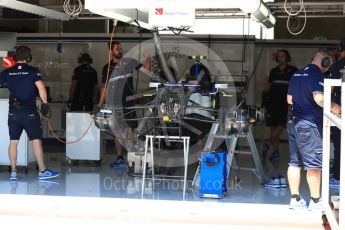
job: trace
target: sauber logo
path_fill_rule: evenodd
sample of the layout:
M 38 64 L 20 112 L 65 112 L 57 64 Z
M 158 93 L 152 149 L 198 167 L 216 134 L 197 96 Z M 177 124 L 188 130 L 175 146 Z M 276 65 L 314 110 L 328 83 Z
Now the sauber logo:
M 155 15 L 163 15 L 163 8 L 155 8 Z

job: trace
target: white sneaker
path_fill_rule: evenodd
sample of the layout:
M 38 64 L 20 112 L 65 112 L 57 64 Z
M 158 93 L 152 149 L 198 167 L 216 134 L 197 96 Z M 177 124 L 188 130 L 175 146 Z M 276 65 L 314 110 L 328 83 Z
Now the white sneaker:
M 316 203 L 311 199 L 309 203 L 308 210 L 311 211 L 322 211 L 322 201 L 320 198 L 319 201 Z
M 301 197 L 301 198 L 298 202 L 296 198 L 291 198 L 289 208 L 292 209 L 300 209 L 307 208 L 307 204 L 305 200 Z

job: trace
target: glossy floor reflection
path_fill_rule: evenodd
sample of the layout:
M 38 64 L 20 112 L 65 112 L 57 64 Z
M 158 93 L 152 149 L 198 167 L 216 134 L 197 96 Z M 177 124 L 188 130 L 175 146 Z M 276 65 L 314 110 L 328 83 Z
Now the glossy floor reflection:
M 0 177 L 0 194 L 17 194 L 40 195 L 93 197 L 127 198 L 142 199 L 141 192 L 142 179 L 138 177 L 128 176 L 126 168 L 114 169 L 109 167 L 109 163 L 113 160 L 115 154 L 106 154 L 101 165 L 97 165 L 92 162 L 80 161 L 78 165 L 69 165 L 66 160 L 64 153 L 59 153 L 52 152 L 46 154 L 46 158 L 48 167 L 61 172 L 61 176 L 55 180 L 37 181 L 37 172 L 34 164 L 29 166 L 29 173 L 25 174 L 24 169 L 18 168 L 20 179 L 16 182 L 10 182 L 8 170 L 7 166 L 1 166 Z M 236 171 L 232 170 L 228 182 L 228 191 L 226 197 L 219 199 L 200 198 L 198 188 L 192 188 L 192 181 L 194 169 L 189 170 L 186 199 L 188 201 L 221 202 L 246 203 L 279 204 L 288 204 L 290 200 L 290 193 L 289 189 L 272 189 L 264 188 L 261 181 L 250 171 Z M 151 180 L 146 180 L 144 199 L 165 200 L 183 200 L 182 192 L 183 184 L 181 181 L 168 180 L 156 181 L 154 190 L 153 185 Z M 287 143 L 281 145 L 282 152 L 280 162 L 278 169 L 283 175 L 286 175 L 288 152 Z M 306 185 L 305 178 L 302 181 L 302 196 L 309 200 L 308 189 Z M 265 171 L 269 175 L 272 168 L 268 160 Z M 248 161 L 248 158 L 238 159 L 239 165 Z

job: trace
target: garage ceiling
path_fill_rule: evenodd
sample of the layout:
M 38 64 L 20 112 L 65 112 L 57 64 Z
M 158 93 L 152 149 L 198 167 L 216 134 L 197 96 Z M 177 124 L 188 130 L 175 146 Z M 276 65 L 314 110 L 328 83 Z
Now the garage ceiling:
M 318 22 L 321 20 L 326 22 L 329 20 L 333 23 L 332 18 L 340 22 L 345 20 L 345 0 L 331 0 L 327 1 L 317 0 L 276 0 L 278 1 L 263 0 L 263 1 L 277 19 L 277 23 L 282 25 L 288 16 L 288 12 L 292 9 L 292 13 L 295 13 L 299 11 L 302 3 L 308 20 L 307 26 L 313 24 L 313 21 Z M 215 19 L 238 18 L 249 17 L 239 8 L 220 8 L 216 9 L 196 9 L 196 19 Z M 34 0 L 32 1 L 24 0 L 45 8 L 59 12 L 63 12 L 63 4 L 64 0 Z M 107 21 L 107 18 L 101 16 L 84 9 L 74 22 L 80 20 L 102 20 Z M 2 7 L 0 7 L 0 18 L 12 20 L 23 20 L 22 18 L 18 17 L 7 18 L 3 13 Z M 299 19 L 303 19 L 305 15 L 303 9 L 295 16 L 290 16 Z M 25 19 L 39 20 L 43 18 L 34 15 L 26 15 Z M 322 29 L 316 27 L 312 29 L 317 33 Z M 71 2 L 79 2 L 76 0 L 71 0 Z M 92 27 L 89 32 L 94 32 Z M 228 0 L 232 2 L 236 0 Z M 284 3 L 286 3 L 286 7 L 284 7 Z M 23 15 L 19 14 L 17 15 L 21 16 Z M 281 31 L 281 28 L 277 29 Z M 84 5 L 84 0 L 82 2 Z
M 345 17 L 345 1 L 330 1 L 314 0 L 306 1 L 302 1 L 308 18 L 313 17 L 323 18 L 336 17 Z M 288 15 L 284 7 L 284 1 L 277 1 L 273 2 L 267 2 L 266 4 L 274 14 L 277 18 L 282 17 L 287 17 Z M 293 12 L 297 13 L 300 9 L 300 1 L 296 0 L 287 0 L 286 4 L 288 11 L 292 6 Z M 303 12 L 300 12 L 299 16 L 303 16 Z
M 284 2 L 286 2 L 287 9 L 290 10 L 292 5 L 293 12 L 297 12 L 300 8 L 300 2 L 302 2 L 305 9 L 308 17 L 317 17 L 321 18 L 326 17 L 345 17 L 345 0 L 341 1 L 337 0 L 333 1 L 311 0 L 291 0 L 283 1 L 285 0 L 272 1 L 266 0 L 265 3 L 273 13 L 277 17 L 287 17 L 288 15 L 284 8 Z M 242 17 L 246 15 L 238 8 L 222 8 L 216 9 L 196 9 L 196 18 L 221 18 L 238 17 Z M 63 12 L 63 1 L 59 0 L 53 0 L 49 1 L 38 1 L 42 4 L 36 4 L 46 8 L 52 10 Z M 104 19 L 104 18 L 94 14 L 87 10 L 83 10 L 79 17 L 81 19 Z M 1 10 L 4 7 L 0 7 Z M 25 1 L 28 2 L 33 2 L 31 1 Z M 41 3 L 45 2 L 45 4 Z

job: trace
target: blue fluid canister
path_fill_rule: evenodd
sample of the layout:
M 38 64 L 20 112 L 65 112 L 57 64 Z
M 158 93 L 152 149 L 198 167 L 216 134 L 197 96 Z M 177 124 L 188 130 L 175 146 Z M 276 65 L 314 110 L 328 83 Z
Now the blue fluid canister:
M 200 165 L 200 197 L 209 198 L 221 198 L 225 196 L 227 191 L 227 152 L 201 152 Z

